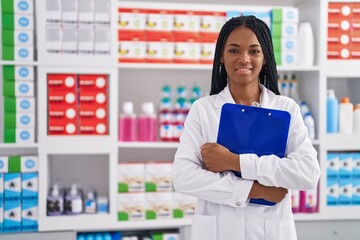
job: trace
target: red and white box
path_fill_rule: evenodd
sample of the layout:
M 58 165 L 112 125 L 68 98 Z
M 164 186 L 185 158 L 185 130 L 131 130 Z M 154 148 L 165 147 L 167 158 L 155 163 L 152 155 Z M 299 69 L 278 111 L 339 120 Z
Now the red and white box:
M 118 50 L 119 62 L 145 62 L 146 52 L 147 43 L 145 39 L 145 33 L 143 32 L 134 33 L 132 32 L 123 32 L 119 30 L 118 34 L 119 34 L 118 38 L 119 36 Z
M 76 75 L 74 74 L 48 74 L 47 78 L 48 80 L 48 88 L 49 90 L 60 91 L 69 91 L 76 92 L 77 83 L 76 82 Z
M 182 39 L 179 37 L 175 39 L 174 54 L 174 62 L 177 63 L 200 63 L 201 43 L 199 38 L 199 34 L 191 38 L 185 35 Z
M 174 54 L 174 45 L 175 45 L 172 37 L 161 37 L 160 35 L 156 34 L 150 34 L 149 32 L 147 39 L 146 56 L 145 58 L 146 62 L 159 63 L 171 63 L 173 62 Z
M 102 91 L 105 93 L 109 92 L 108 91 L 108 77 L 107 75 L 103 75 L 85 74 L 79 76 L 79 85 L 80 93 L 83 91 Z
M 174 25 L 174 12 L 171 10 L 149 9 L 147 11 L 146 23 L 145 32 L 146 30 L 146 35 L 151 34 L 157 34 L 159 38 L 160 37 L 164 38 L 168 38 L 172 37 L 172 33 Z
M 174 23 L 173 28 L 174 36 L 183 36 L 187 35 L 189 36 L 198 35 L 200 31 L 200 27 L 201 15 L 202 15 L 201 11 L 176 10 L 174 12 Z
M 146 15 L 147 11 L 146 9 L 126 8 L 119 8 L 118 10 L 119 14 L 118 21 L 118 30 L 135 31 L 145 31 L 146 21 Z
M 220 31 L 223 25 L 226 21 L 226 12 L 217 12 L 203 11 L 202 13 L 201 11 L 200 29 L 200 33 L 201 37 L 205 37 L 206 38 L 210 37 L 217 38 L 218 34 Z

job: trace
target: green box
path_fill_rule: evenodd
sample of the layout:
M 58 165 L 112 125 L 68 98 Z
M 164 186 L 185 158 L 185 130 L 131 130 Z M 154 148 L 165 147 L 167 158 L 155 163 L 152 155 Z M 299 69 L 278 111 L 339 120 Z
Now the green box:
M 272 23 L 271 26 L 271 34 L 273 38 L 276 37 L 277 37 L 281 38 L 282 36 L 282 23 Z
M 8 97 L 15 97 L 15 81 L 3 81 L 3 96 Z
M 16 129 L 14 128 L 7 128 L 9 129 L 4 129 L 4 143 L 16 143 Z
M 14 0 L 2 0 L 1 3 L 1 9 L 2 13 L 14 13 Z
M 282 17 L 283 15 L 282 9 L 280 8 L 276 9 L 273 9 L 272 12 L 271 20 L 272 18 L 272 23 L 273 23 L 277 22 L 276 23 L 281 22 L 283 21 Z
M 3 66 L 3 79 L 9 81 L 14 81 L 15 79 L 15 66 L 7 65 L 5 66 Z
M 278 51 L 276 52 L 281 52 L 282 48 L 281 50 L 282 46 L 281 48 L 282 44 L 282 39 L 277 37 L 273 37 L 275 38 L 272 38 L 273 46 L 275 52 Z
M 118 214 L 118 221 L 129 221 L 129 217 L 127 213 L 125 212 L 118 212 L 117 216 Z
M 15 50 L 14 46 L 3 46 L 2 59 L 5 60 L 16 60 L 14 59 L 15 57 Z
M 16 98 L 12 97 L 5 97 L 4 100 L 4 112 L 16 112 Z
M 119 193 L 128 192 L 128 184 L 124 183 L 118 183 L 118 191 Z
M 275 59 L 276 63 L 277 66 L 282 65 L 282 63 L 281 58 L 282 60 L 281 52 L 276 52 L 278 51 L 274 52 Z
M 2 33 L 2 43 L 3 45 L 7 45 L 14 46 L 15 45 L 14 36 L 14 30 L 4 30 L 3 28 Z
M 3 14 L 2 17 L 2 29 L 14 29 L 15 27 L 15 25 L 14 14 Z
M 16 126 L 16 120 L 17 114 L 15 113 L 6 113 L 5 111 L 4 116 L 4 125 L 5 129 L 8 128 L 14 128 L 15 130 Z
M 21 172 L 21 156 L 9 156 L 9 172 L 15 173 L 16 172 Z

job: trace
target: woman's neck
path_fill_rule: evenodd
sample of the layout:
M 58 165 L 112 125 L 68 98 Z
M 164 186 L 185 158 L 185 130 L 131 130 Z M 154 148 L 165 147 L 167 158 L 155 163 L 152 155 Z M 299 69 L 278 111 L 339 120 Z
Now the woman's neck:
M 255 102 L 256 102 L 260 103 L 260 99 L 261 91 L 259 84 L 255 85 L 257 87 L 249 85 L 241 86 L 238 85 L 234 86 L 230 84 L 229 86 L 230 90 L 230 92 L 236 104 L 240 104 L 250 106 Z

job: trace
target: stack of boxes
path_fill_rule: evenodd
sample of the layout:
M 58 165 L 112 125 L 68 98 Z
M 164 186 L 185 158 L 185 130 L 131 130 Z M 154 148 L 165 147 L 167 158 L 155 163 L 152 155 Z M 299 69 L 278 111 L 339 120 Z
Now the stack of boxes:
M 297 8 L 290 7 L 274 8 L 271 13 L 271 32 L 273 40 L 275 58 L 277 65 L 288 66 L 296 66 L 298 63 L 298 44 L 297 40 L 298 34 L 298 26 L 299 16 Z
M 100 55 L 110 55 L 110 0 L 54 0 L 52 1 L 46 1 L 46 52 L 50 54 L 71 55 L 83 55 L 87 56 Z
M 327 58 L 330 59 L 346 60 L 347 59 L 360 59 L 360 3 L 352 2 L 353 3 L 345 2 L 332 2 L 328 4 L 328 25 Z
M 327 154 L 327 167 L 326 171 L 327 175 L 327 205 L 330 206 L 358 205 L 360 205 L 360 152 L 333 152 Z
M 97 75 L 55 74 L 48 74 L 48 135 L 106 135 L 109 133 L 108 124 L 108 75 Z
M 2 60 L 15 61 L 34 61 L 34 21 L 33 0 L 4 0 L 1 1 L 2 21 Z
M 0 156 L 0 232 L 8 233 L 17 232 L 32 232 L 38 230 L 38 157 L 34 156 Z
M 2 67 L 4 106 L 4 143 L 35 143 L 35 114 L 34 81 L 34 67 L 26 66 L 16 66 L 8 65 Z

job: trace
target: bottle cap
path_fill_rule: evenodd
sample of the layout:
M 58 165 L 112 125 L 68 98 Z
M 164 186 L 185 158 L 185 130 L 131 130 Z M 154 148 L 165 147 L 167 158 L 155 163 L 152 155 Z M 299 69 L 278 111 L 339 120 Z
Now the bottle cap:
M 341 98 L 341 103 L 350 103 L 350 101 L 349 97 L 345 97 Z
M 59 185 L 55 184 L 54 184 L 52 188 L 51 193 L 52 196 L 57 197 L 61 194 L 60 193 Z
M 147 114 L 153 114 L 154 112 L 154 106 L 153 102 L 144 102 L 142 105 L 142 111 Z
M 133 112 L 133 103 L 131 102 L 124 102 L 123 105 L 123 112 L 128 114 L 132 114 Z
M 71 187 L 70 194 L 72 196 L 76 196 L 78 192 L 78 189 L 76 185 L 74 183 Z
M 360 110 L 360 104 L 355 104 L 353 108 L 355 112 L 355 110 Z
M 327 96 L 331 97 L 335 97 L 335 93 L 334 89 L 327 89 Z

